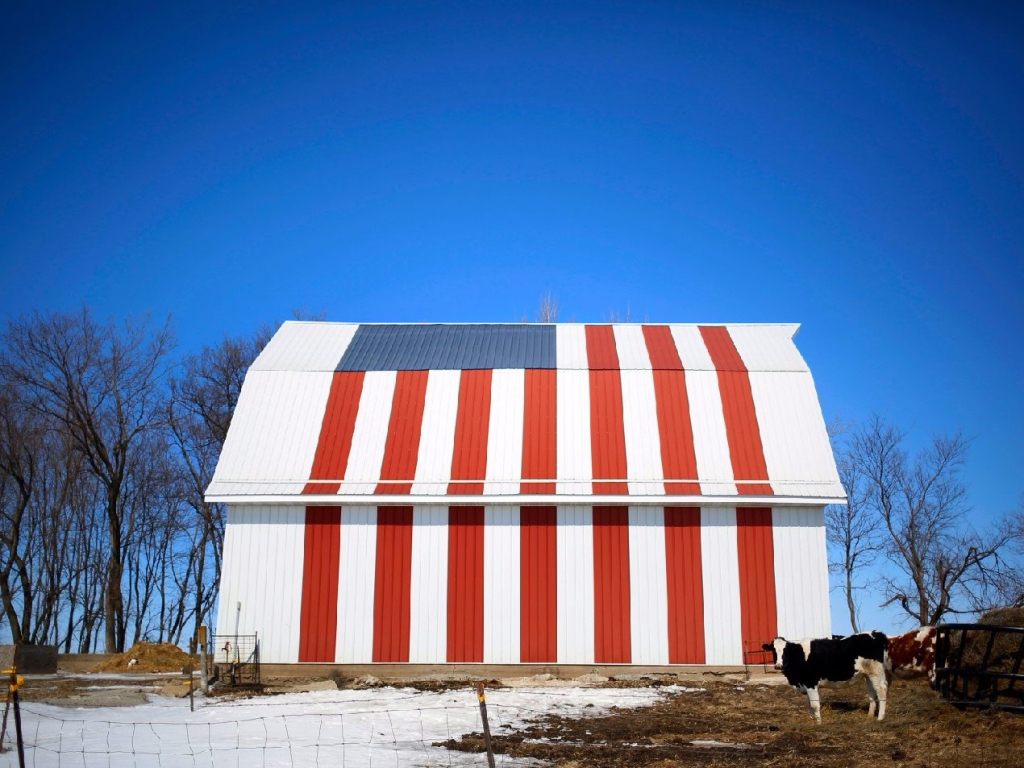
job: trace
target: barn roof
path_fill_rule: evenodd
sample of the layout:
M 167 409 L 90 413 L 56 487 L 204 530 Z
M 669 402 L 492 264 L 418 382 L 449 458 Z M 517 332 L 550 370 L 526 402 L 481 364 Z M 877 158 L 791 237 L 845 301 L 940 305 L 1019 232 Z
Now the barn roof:
M 226 502 L 439 503 L 448 495 L 460 503 L 722 503 L 821 504 L 844 500 L 810 370 L 792 341 L 798 325 L 516 324 L 368 324 L 285 322 L 249 369 L 207 499 Z

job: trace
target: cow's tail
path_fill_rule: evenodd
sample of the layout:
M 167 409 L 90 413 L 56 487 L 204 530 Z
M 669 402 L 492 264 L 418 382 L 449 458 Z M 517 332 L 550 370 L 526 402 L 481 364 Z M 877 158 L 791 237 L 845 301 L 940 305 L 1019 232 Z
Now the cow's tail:
M 887 635 L 882 632 L 874 629 L 871 633 L 872 645 L 876 652 L 876 656 L 882 659 L 887 679 L 892 679 L 892 663 L 889 655 L 888 648 L 889 640 Z

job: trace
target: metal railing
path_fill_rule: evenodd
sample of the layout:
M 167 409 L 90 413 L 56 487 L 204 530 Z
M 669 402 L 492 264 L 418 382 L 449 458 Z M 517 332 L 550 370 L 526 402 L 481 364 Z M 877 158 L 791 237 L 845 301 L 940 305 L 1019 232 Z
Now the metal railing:
M 1024 659 L 1024 627 L 983 624 L 944 624 L 936 627 L 935 666 L 935 686 L 946 700 L 955 705 L 985 707 L 1024 712 L 1024 675 L 1021 670 Z

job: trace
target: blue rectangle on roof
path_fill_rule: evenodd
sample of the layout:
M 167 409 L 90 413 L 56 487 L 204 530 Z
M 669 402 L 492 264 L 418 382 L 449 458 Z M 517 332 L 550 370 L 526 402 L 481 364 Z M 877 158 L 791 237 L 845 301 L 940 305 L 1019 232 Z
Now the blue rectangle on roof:
M 556 368 L 556 331 L 553 325 L 502 324 L 482 325 L 360 325 L 337 367 L 339 371 L 438 370 Z

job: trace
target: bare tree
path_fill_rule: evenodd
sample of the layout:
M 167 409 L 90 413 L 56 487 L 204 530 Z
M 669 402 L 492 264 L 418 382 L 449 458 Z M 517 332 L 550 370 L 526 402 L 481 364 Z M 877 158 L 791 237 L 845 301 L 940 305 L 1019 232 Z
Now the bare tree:
M 969 442 L 959 434 L 950 437 L 936 436 L 928 447 L 911 460 L 903 449 L 905 434 L 876 414 L 854 438 L 853 456 L 867 483 L 866 503 L 873 509 L 885 534 L 885 553 L 896 569 L 896 575 L 885 578 L 885 604 L 898 604 L 904 612 L 922 625 L 938 623 L 947 613 L 963 612 L 962 604 L 969 601 L 970 586 L 998 561 L 999 553 L 1012 538 L 1004 526 L 984 535 L 975 532 L 968 524 L 965 516 L 968 511 L 966 489 L 959 475 L 966 460 Z
M 182 596 L 189 591 L 194 597 L 189 611 L 198 626 L 206 622 L 218 593 L 224 526 L 224 506 L 205 501 L 205 491 L 212 478 L 248 368 L 270 338 L 269 329 L 263 328 L 250 339 L 225 337 L 217 346 L 203 348 L 200 353 L 187 356 L 172 383 L 173 396 L 169 408 L 169 422 L 180 465 L 179 480 L 182 499 L 193 514 L 198 532 L 179 577 L 182 585 Z M 179 626 L 186 616 L 179 614 L 174 621 Z
M 13 644 L 25 642 L 30 638 L 34 596 L 30 549 L 31 505 L 34 487 L 37 477 L 44 430 L 41 420 L 23 406 L 23 399 L 15 393 L 15 387 L 9 382 L 0 382 L 0 557 L 0 599 Z
M 858 616 L 859 607 L 857 595 L 863 588 L 858 577 L 861 572 L 875 564 L 882 548 L 882 539 L 878 536 L 877 517 L 869 503 L 869 485 L 860 465 L 852 452 L 849 426 L 834 419 L 827 427 L 835 455 L 840 479 L 847 494 L 847 503 L 828 505 L 825 510 L 827 540 L 832 550 L 829 565 L 830 571 L 842 575 L 843 581 L 842 587 L 853 632 L 860 632 Z
M 553 323 L 557 321 L 559 308 L 557 297 L 553 295 L 549 288 L 541 298 L 536 318 L 536 322 L 541 323 Z
M 120 329 L 111 321 L 100 324 L 84 308 L 77 314 L 36 314 L 10 322 L 0 357 L 0 375 L 29 391 L 29 405 L 64 434 L 103 488 L 108 546 L 104 596 L 105 647 L 108 652 L 124 650 L 126 623 L 122 591 L 123 513 L 122 495 L 131 456 L 145 434 L 164 425 L 166 391 L 164 385 L 169 370 L 173 336 L 168 322 L 152 331 L 146 321 L 129 320 Z

